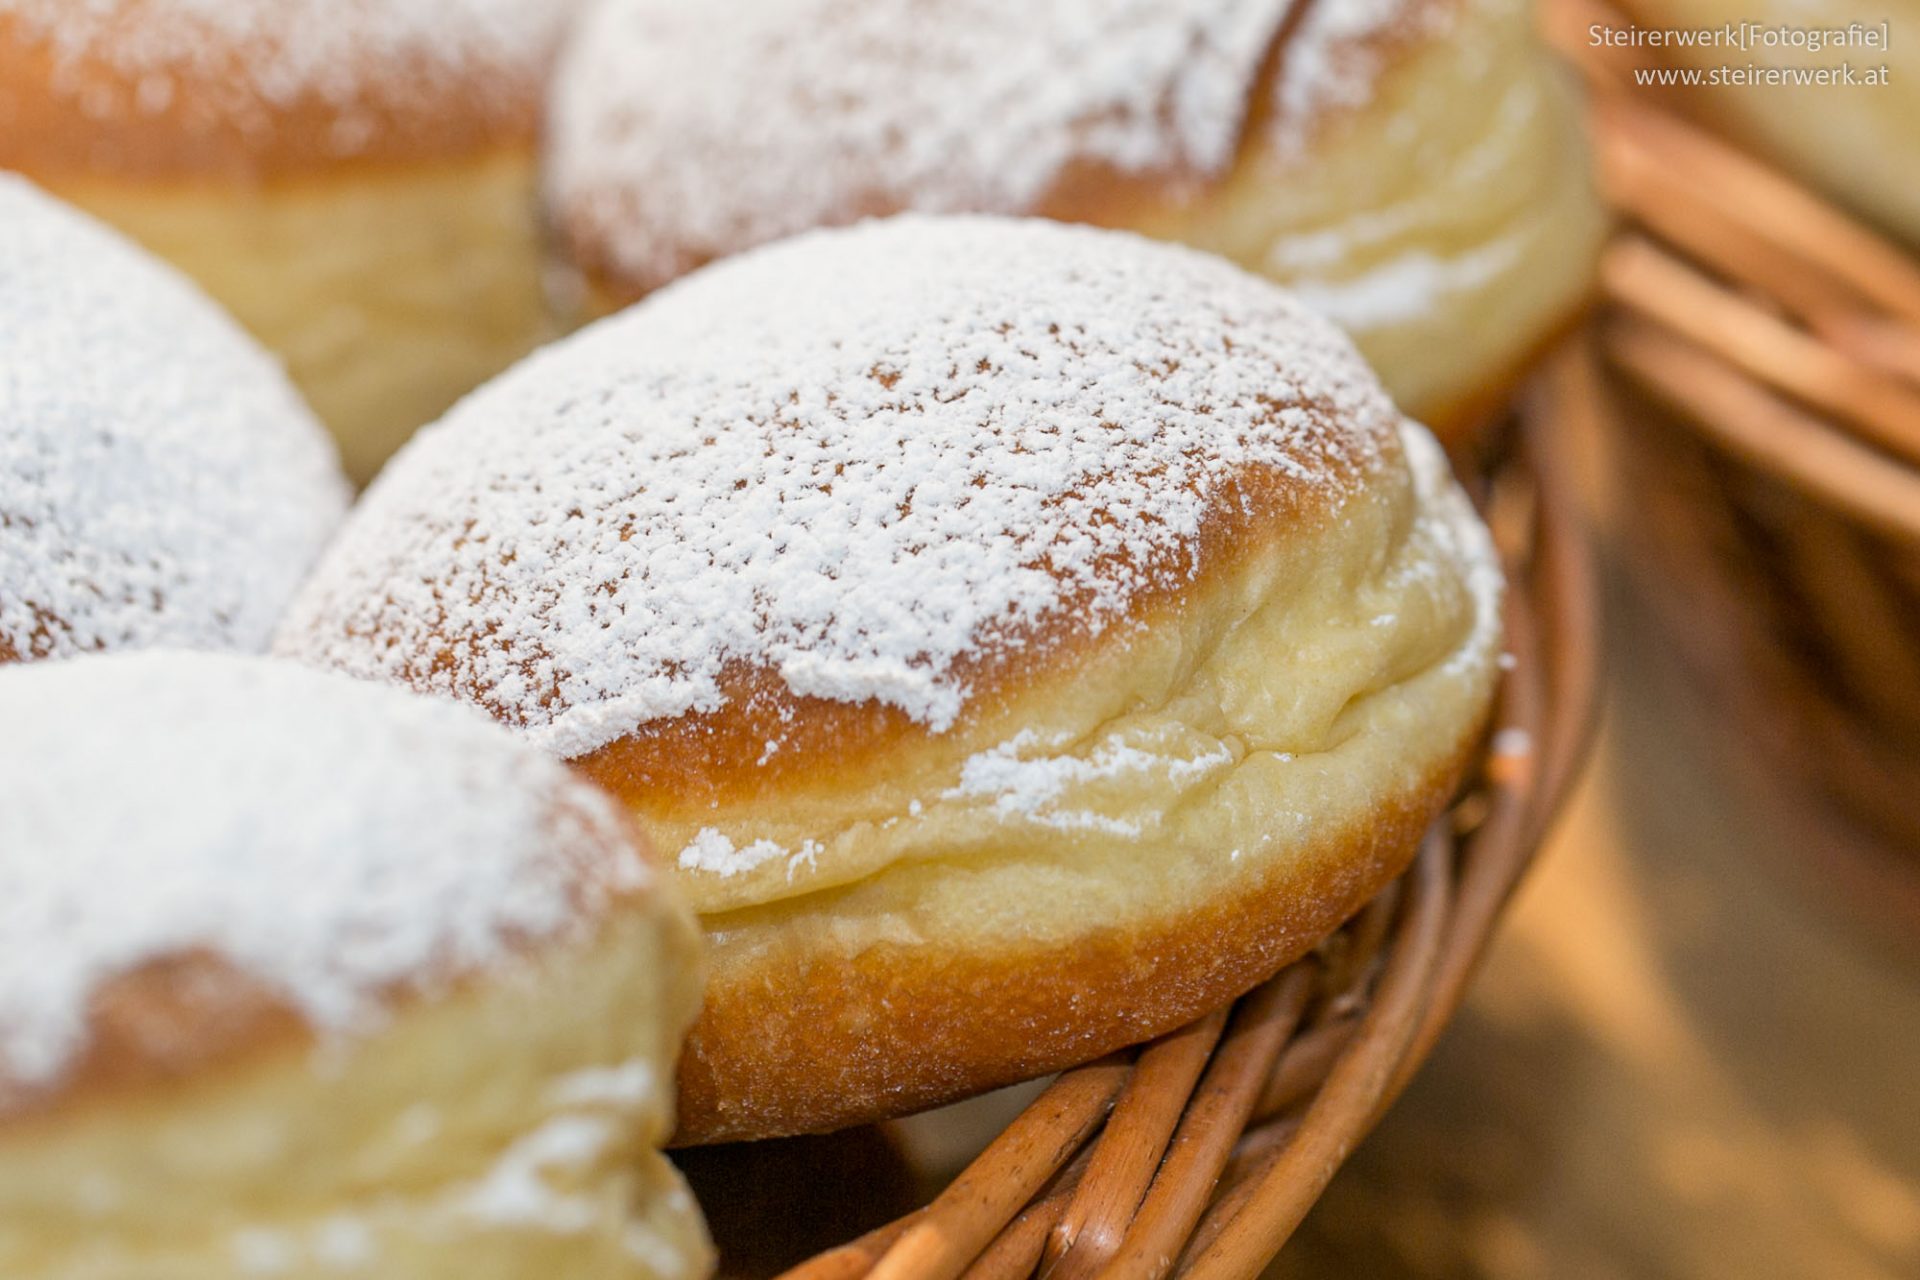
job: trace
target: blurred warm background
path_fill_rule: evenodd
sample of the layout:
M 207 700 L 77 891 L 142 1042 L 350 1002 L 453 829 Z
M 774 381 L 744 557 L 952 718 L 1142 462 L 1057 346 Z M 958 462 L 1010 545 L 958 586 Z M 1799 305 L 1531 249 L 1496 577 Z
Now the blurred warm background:
M 1519 895 L 1468 1002 L 1413 1085 L 1338 1177 L 1269 1274 L 1277 1280 L 1666 1280 L 1901 1279 L 1920 1275 L 1920 940 L 1836 885 L 1773 810 L 1756 813 L 1741 740 L 1707 705 L 1617 564 L 1609 563 L 1609 688 L 1594 760 L 1548 850 Z M 912 1207 L 917 1189 L 901 1148 L 927 1166 L 954 1166 L 1014 1110 L 1014 1100 L 986 1101 L 882 1135 L 874 1131 L 694 1155 L 688 1163 L 735 1275 L 762 1275 Z M 1634 505 L 1601 441 L 1583 434 L 1573 456 L 1602 539 Z
M 1517 901 L 1470 1001 L 1408 1093 L 1332 1186 L 1272 1274 L 1287 1277 L 1693 1277 L 1893 1279 L 1920 1275 L 1920 940 L 1865 930 L 1852 905 L 1824 892 L 1774 825 L 1743 811 L 1739 782 L 1723 766 L 1742 744 L 1718 735 L 1645 620 L 1616 588 L 1607 719 L 1596 761 L 1550 849 Z

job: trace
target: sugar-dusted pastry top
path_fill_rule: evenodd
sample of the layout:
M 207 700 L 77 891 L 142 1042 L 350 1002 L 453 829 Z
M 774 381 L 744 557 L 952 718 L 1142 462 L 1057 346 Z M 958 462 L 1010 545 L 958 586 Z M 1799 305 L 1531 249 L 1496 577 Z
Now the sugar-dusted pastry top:
M 19 178 L 0 174 L 0 661 L 160 644 L 198 648 L 263 649 L 284 604 L 337 522 L 348 497 L 330 441 L 276 364 L 183 277 Z
M 171 652 L 118 655 L 0 668 L 0 982 L 0 1116 L 70 1087 L 221 1057 L 287 1014 L 321 1038 L 376 1029 L 395 1001 L 504 964 L 534 944 L 585 930 L 615 898 L 645 889 L 652 876 L 604 797 L 470 709 L 265 659 Z
M 714 266 L 528 360 L 423 433 L 376 482 L 291 610 L 279 645 L 302 659 L 473 700 L 558 754 L 575 757 L 647 727 L 733 713 L 752 725 L 751 753 L 773 756 L 794 726 L 844 708 L 881 711 L 918 732 L 941 732 L 996 686 L 1036 679 L 1050 660 L 1174 598 L 1197 576 L 1232 564 L 1238 550 L 1302 522 L 1336 518 L 1343 501 L 1400 460 L 1400 416 L 1346 339 L 1279 289 L 1211 257 L 1123 234 L 1035 221 L 913 216 L 800 237 Z
M 1296 147 L 1324 111 L 1365 104 L 1396 40 L 1445 18 L 1452 0 L 745 0 L 725 5 L 684 4 L 677 0 L 597 0 L 582 16 L 555 80 L 549 159 L 551 203 L 579 261 L 642 291 L 711 259 L 797 230 L 901 210 L 1072 213 L 1077 188 L 1125 182 L 1178 191 L 1221 175 L 1257 127 L 1256 145 Z
M 508 137 L 529 137 L 536 121 L 543 76 L 574 0 L 0 0 L 0 162 L 36 171 L 100 169 L 153 172 L 295 167 L 344 158 L 407 158 L 459 151 Z

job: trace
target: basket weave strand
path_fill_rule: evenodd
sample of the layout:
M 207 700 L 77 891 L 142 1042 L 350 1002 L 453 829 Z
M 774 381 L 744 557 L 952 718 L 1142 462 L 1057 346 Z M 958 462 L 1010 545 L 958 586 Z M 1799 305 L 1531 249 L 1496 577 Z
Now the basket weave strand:
M 1603 260 L 1604 301 L 1582 371 L 1562 385 L 1556 412 L 1569 421 L 1599 413 L 1589 429 L 1609 445 L 1636 511 L 1617 531 L 1637 586 L 1718 722 L 1742 748 L 1721 754 L 1756 805 L 1801 848 L 1812 887 L 1838 890 L 1910 945 L 1920 927 L 1920 605 L 1920 259 L 1693 116 L 1702 101 L 1638 86 L 1617 57 L 1588 46 L 1587 25 L 1626 21 L 1602 0 L 1552 0 L 1547 29 L 1591 83 L 1602 186 L 1626 226 Z
M 1412 868 L 1317 950 L 1232 1005 L 1150 1044 L 1064 1073 L 946 1189 L 925 1207 L 788 1271 L 784 1280 L 1154 1280 L 1170 1275 L 1208 1280 L 1251 1280 L 1271 1261 L 1353 1148 L 1405 1086 L 1459 1003 L 1504 905 L 1534 854 L 1577 771 L 1586 744 L 1597 684 L 1594 579 L 1585 546 L 1556 493 L 1561 466 L 1545 423 L 1527 423 L 1525 458 L 1482 495 L 1510 566 L 1507 620 L 1512 667 L 1503 680 L 1489 751 L 1453 811 L 1430 832 Z

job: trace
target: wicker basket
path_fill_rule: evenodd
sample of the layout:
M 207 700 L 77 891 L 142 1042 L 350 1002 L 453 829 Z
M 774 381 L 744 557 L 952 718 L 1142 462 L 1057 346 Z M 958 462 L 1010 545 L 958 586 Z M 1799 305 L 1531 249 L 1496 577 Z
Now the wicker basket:
M 1560 380 L 1565 421 L 1589 420 L 1608 440 L 1633 508 L 1618 528 L 1637 589 L 1725 735 L 1719 754 L 1747 786 L 1750 799 L 1812 857 L 1811 870 L 1910 938 L 1920 937 L 1920 377 L 1920 261 L 1690 117 L 1687 98 L 1635 88 L 1619 64 L 1584 41 L 1588 23 L 1626 21 L 1594 0 L 1556 0 L 1548 28 L 1593 84 L 1602 184 L 1625 224 L 1603 263 L 1604 304 L 1586 347 L 1588 366 Z
M 1508 620 L 1512 657 L 1484 764 L 1447 819 L 1431 832 L 1413 868 L 1314 953 L 1231 1006 L 1159 1040 L 1062 1074 L 927 1206 L 789 1270 L 787 1280 L 1011 1280 L 1037 1273 L 1061 1280 L 1093 1276 L 1154 1278 L 1173 1273 L 1210 1280 L 1256 1276 L 1271 1261 L 1345 1158 L 1407 1082 L 1456 1008 L 1504 904 L 1535 853 L 1587 745 L 1596 682 L 1594 587 L 1586 552 L 1559 502 L 1545 498 L 1554 469 L 1515 462 L 1481 496 L 1512 567 Z M 783 1192 L 760 1186 L 746 1192 L 754 1237 L 782 1232 Z M 709 1176 L 733 1185 L 768 1175 L 751 1148 L 717 1156 L 736 1163 Z M 817 1148 L 798 1159 L 803 1184 L 823 1178 Z M 1515 447 L 1526 455 L 1542 433 L 1528 429 Z M 731 1275 L 751 1273 L 736 1254 L 722 1260 Z M 744 1251 L 764 1259 L 768 1242 L 755 1237 Z

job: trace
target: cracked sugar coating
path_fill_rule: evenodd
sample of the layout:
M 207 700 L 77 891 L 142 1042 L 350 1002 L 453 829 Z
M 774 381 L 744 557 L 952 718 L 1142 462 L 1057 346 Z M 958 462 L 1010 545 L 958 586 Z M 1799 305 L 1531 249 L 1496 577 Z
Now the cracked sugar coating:
M 717 7 L 665 0 L 601 0 L 585 12 L 554 82 L 549 162 L 551 202 L 582 256 L 648 288 L 715 257 L 799 230 L 893 211 L 1026 213 L 1087 167 L 1178 184 L 1215 179 L 1231 163 L 1261 102 L 1271 52 L 1292 21 L 1265 117 L 1276 140 L 1295 144 L 1324 110 L 1367 102 L 1383 65 L 1374 48 L 1385 33 L 1435 10 L 1435 0 L 815 0 L 748 0 Z
M 306 660 L 472 699 L 562 756 L 587 754 L 651 721 L 721 708 L 728 671 L 762 672 L 794 696 L 890 705 L 936 733 L 954 723 L 980 671 L 1037 661 L 1035 647 L 1101 631 L 1194 574 L 1208 528 L 1270 517 L 1275 490 L 1302 506 L 1334 508 L 1398 451 L 1399 415 L 1346 339 L 1279 289 L 1208 256 L 1122 234 L 1000 218 L 907 218 L 801 237 L 712 267 L 534 357 L 467 400 L 408 447 L 370 491 L 290 611 L 279 647 Z
M 263 649 L 287 599 L 338 521 L 348 495 L 329 440 L 274 362 L 182 276 L 19 179 L 0 174 L 0 658 L 58 656 L 131 646 Z
M 528 940 L 560 937 L 596 918 L 608 901 L 653 881 L 604 796 L 470 709 L 261 658 L 153 652 L 0 668 L 0 923 L 0 1101 L 52 1085 L 86 1045 L 89 1001 L 102 986 L 151 962 L 207 951 L 263 985 L 322 1032 L 353 1033 L 376 1021 L 396 988 L 416 991 L 498 964 Z

